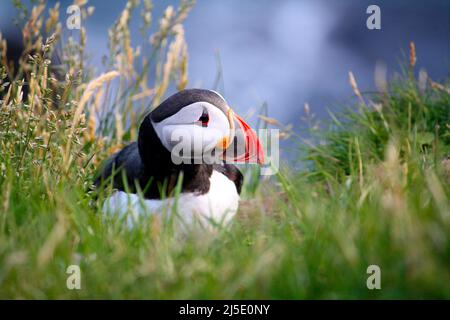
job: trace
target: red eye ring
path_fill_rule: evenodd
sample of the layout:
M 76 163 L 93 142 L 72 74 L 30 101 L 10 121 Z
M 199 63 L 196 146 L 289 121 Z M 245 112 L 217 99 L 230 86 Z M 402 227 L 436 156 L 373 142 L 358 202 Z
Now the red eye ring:
M 209 122 L 209 115 L 207 111 L 208 110 L 203 110 L 203 112 L 198 121 L 201 123 L 202 127 L 207 127 Z

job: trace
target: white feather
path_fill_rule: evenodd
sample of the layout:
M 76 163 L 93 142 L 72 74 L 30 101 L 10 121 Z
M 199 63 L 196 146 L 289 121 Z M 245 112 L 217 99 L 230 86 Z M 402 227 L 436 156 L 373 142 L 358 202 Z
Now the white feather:
M 208 193 L 201 195 L 197 195 L 194 193 L 181 193 L 177 199 L 173 198 L 169 198 L 162 200 L 149 200 L 143 199 L 136 194 L 129 194 L 122 191 L 116 191 L 110 197 L 106 199 L 103 207 L 103 211 L 108 214 L 119 215 L 119 217 L 123 217 L 128 214 L 127 219 L 128 224 L 131 226 L 136 222 L 139 217 L 153 214 L 160 215 L 164 213 L 172 214 L 176 213 L 176 221 L 188 227 L 198 224 L 209 229 L 216 225 L 227 226 L 237 212 L 239 200 L 239 195 L 233 182 L 220 172 L 213 171 L 210 180 L 210 189 Z
M 201 155 L 204 151 L 209 151 L 214 148 L 220 139 L 230 135 L 230 126 L 226 115 L 218 108 L 207 102 L 196 102 L 182 108 L 179 112 L 157 123 L 152 123 L 157 134 L 161 142 L 168 151 L 172 151 L 175 145 L 182 143 L 185 150 L 189 150 L 193 147 L 193 151 L 197 152 Z M 203 127 L 196 124 L 205 109 L 207 110 L 209 118 L 209 122 L 207 127 Z M 187 154 L 191 154 L 189 151 Z

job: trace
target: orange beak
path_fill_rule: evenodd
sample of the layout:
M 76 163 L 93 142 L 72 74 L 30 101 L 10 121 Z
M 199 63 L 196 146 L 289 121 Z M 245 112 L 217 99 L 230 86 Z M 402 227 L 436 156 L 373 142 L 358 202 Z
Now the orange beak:
M 224 160 L 239 163 L 256 163 L 260 165 L 264 165 L 264 153 L 262 145 L 255 132 L 245 121 L 230 109 L 228 110 L 228 119 L 230 124 L 231 132 L 230 137 L 224 137 L 217 147 L 224 150 Z M 236 132 L 235 127 L 235 121 L 238 125 L 239 132 Z M 241 148 L 237 147 L 241 145 Z

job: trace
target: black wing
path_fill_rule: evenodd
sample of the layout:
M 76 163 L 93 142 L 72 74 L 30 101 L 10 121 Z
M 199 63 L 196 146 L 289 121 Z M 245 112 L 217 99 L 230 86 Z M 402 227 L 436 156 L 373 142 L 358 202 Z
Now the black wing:
M 125 174 L 126 180 L 131 191 L 133 191 L 135 186 L 134 182 L 141 179 L 143 167 L 140 155 L 139 154 L 137 142 L 133 142 L 118 152 L 112 155 L 105 163 L 98 174 L 94 182 L 97 187 L 103 182 L 110 182 L 112 178 L 113 187 L 124 191 L 124 185 L 123 174 Z

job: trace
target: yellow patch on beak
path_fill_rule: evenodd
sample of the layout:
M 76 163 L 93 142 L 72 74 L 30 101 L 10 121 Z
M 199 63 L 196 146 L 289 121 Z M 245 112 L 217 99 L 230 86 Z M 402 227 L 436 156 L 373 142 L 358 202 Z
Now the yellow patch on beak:
M 230 135 L 224 137 L 219 140 L 216 146 L 221 149 L 224 150 L 228 148 L 234 136 L 235 132 L 234 133 L 235 127 L 234 120 L 233 116 L 234 114 L 232 109 L 230 107 L 227 112 L 227 118 L 229 122 L 230 128 Z
M 235 130 L 234 118 L 234 114 L 232 109 L 230 107 L 227 112 L 227 118 L 229 122 L 230 128 L 230 132 L 229 136 L 226 136 L 222 138 L 217 142 L 216 147 L 222 150 L 224 150 L 228 148 L 232 141 L 235 134 L 234 130 Z
M 227 112 L 227 116 L 230 126 L 230 134 L 232 131 L 233 133 L 235 128 L 233 116 L 233 112 L 231 108 L 229 108 Z
M 216 145 L 219 149 L 223 150 L 227 149 L 230 144 L 230 140 L 231 141 L 228 136 L 226 136 L 224 137 L 218 141 L 217 145 Z

